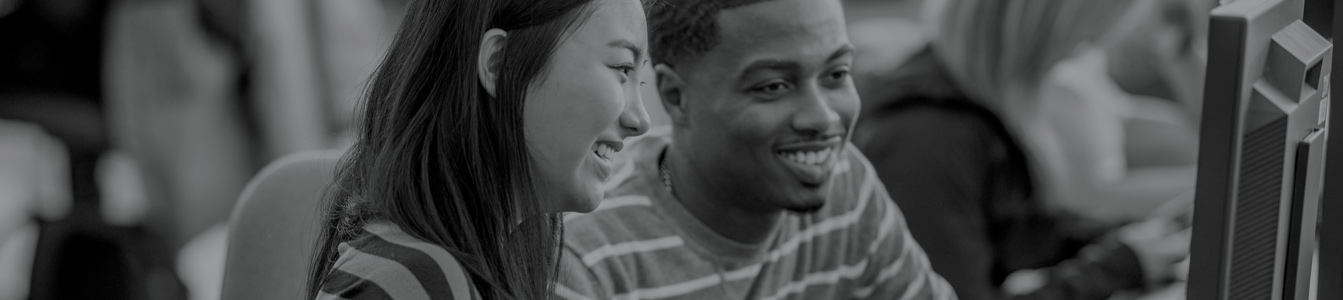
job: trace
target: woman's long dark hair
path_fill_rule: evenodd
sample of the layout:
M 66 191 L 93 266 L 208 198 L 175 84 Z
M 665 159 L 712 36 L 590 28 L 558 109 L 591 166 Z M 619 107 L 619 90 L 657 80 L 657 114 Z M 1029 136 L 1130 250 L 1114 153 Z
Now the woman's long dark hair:
M 471 281 L 485 299 L 547 299 L 557 273 L 562 224 L 555 214 L 542 214 L 532 180 L 532 159 L 523 136 L 523 110 L 526 91 L 544 70 L 561 40 L 588 17 L 594 8 L 590 0 L 413 0 L 385 59 L 369 82 L 358 139 L 342 160 L 333 184 L 324 198 L 325 218 L 309 274 L 308 299 L 315 297 L 338 254 L 337 245 L 361 234 L 363 224 L 373 219 L 393 223 L 410 235 L 449 250 L 470 273 Z M 483 33 L 494 27 L 508 32 L 499 68 L 496 97 L 490 97 L 479 81 L 476 63 Z

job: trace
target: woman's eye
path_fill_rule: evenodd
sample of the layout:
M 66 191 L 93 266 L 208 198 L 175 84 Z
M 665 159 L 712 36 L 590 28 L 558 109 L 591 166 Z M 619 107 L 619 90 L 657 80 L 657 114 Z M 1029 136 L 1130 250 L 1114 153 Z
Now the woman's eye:
M 635 74 L 636 69 L 633 65 L 629 64 L 621 64 L 617 65 L 611 66 L 611 68 L 620 72 L 624 76 L 623 79 L 629 78 Z

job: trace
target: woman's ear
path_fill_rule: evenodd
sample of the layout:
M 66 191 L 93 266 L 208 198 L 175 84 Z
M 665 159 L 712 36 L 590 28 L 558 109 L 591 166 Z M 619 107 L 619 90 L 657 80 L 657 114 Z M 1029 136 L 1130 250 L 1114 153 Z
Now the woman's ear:
M 507 32 L 503 30 L 495 28 L 485 32 L 482 37 L 478 54 L 477 66 L 479 79 L 482 85 L 491 97 L 497 97 L 496 89 L 497 80 L 501 63 L 503 59 L 503 53 L 507 40 Z

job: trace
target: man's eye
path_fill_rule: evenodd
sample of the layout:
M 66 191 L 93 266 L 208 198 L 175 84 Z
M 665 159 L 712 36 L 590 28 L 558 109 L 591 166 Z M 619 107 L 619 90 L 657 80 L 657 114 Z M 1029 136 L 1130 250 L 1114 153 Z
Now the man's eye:
M 750 91 L 753 93 L 768 98 L 775 98 L 787 93 L 792 89 L 791 85 L 785 82 L 777 82 L 777 81 L 755 87 Z
M 850 75 L 850 71 L 846 69 L 838 69 L 840 70 L 835 70 L 827 74 L 821 79 L 822 85 L 831 88 L 836 88 L 844 86 L 847 82 L 847 80 Z
M 840 70 L 832 73 L 831 74 L 832 79 L 837 80 L 842 80 L 846 77 L 849 76 L 849 71 L 845 70 Z
M 773 83 L 764 86 L 760 88 L 761 91 L 766 92 L 776 92 L 784 90 L 787 86 L 782 83 Z

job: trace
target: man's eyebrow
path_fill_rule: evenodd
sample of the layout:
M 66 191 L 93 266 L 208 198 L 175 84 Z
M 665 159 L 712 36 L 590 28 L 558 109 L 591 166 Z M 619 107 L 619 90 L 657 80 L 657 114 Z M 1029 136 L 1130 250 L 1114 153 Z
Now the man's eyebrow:
M 627 49 L 631 51 L 634 55 L 634 60 L 637 65 L 642 62 L 644 54 L 644 50 L 637 45 L 627 40 L 621 39 L 618 40 L 614 40 L 609 43 L 608 42 L 608 46 Z
M 802 69 L 802 65 L 794 61 L 771 59 L 763 59 L 754 61 L 749 64 L 739 73 L 742 78 L 757 71 L 764 70 L 776 70 L 784 72 L 794 72 Z
M 851 45 L 846 44 L 842 47 L 831 54 L 827 61 L 832 61 L 846 55 L 850 55 L 854 54 L 855 50 Z

